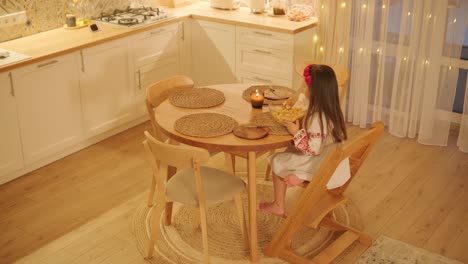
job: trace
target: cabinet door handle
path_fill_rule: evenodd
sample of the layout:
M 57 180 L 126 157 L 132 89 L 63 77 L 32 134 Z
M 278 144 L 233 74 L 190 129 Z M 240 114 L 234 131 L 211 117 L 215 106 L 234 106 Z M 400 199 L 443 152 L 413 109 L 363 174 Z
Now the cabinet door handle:
M 58 63 L 58 60 L 54 60 L 41 64 L 37 65 L 38 68 L 44 67 L 50 65 L 57 63 Z
M 12 97 L 15 97 L 15 92 L 13 80 L 12 74 L 10 71 L 9 73 L 8 76 L 9 74 L 10 86 L 10 93 Z
M 259 53 L 266 54 L 273 54 L 269 51 L 267 51 L 258 49 L 254 49 L 254 51 Z
M 185 25 L 183 21 L 181 24 L 182 29 L 181 27 L 181 40 L 184 41 L 185 39 Z
M 272 81 L 268 79 L 264 79 L 259 77 L 254 77 L 254 79 L 260 81 L 270 83 L 272 83 Z
M 151 35 L 159 34 L 167 30 L 163 29 L 160 29 L 160 30 L 150 32 L 150 36 Z
M 142 89 L 141 80 L 141 70 L 139 70 L 137 71 L 138 75 L 138 87 L 140 91 Z
M 84 73 L 85 72 L 84 59 L 83 51 L 81 49 L 80 51 L 81 67 L 81 71 Z
M 272 36 L 272 34 L 271 33 L 267 33 L 258 31 L 255 31 L 252 33 L 265 36 Z

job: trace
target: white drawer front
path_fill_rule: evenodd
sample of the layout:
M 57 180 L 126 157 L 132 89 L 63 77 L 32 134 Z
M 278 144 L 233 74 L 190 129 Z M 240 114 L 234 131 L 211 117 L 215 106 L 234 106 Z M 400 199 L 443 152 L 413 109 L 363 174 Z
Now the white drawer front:
M 178 50 L 178 40 L 179 36 L 178 31 L 178 23 L 170 25 L 145 32 L 136 36 L 132 44 L 132 47 L 134 62 L 137 65 L 144 65 L 158 60 L 167 57 L 177 54 Z
M 292 79 L 293 69 L 293 57 L 291 53 L 285 52 L 248 45 L 238 45 L 236 54 L 237 58 L 237 71 L 241 70 L 253 72 L 269 76 L 273 76 L 285 79 Z
M 239 82 L 244 83 L 256 84 L 279 85 L 291 88 L 292 86 L 292 81 L 290 80 L 282 79 L 264 75 L 248 72 L 244 71 L 240 71 L 237 75 Z
M 293 35 L 289 34 L 281 33 L 265 30 L 256 29 L 237 26 L 236 28 L 237 40 L 238 43 L 245 44 L 260 46 L 265 48 L 274 49 L 290 52 L 293 52 L 293 45 L 294 41 L 293 39 Z

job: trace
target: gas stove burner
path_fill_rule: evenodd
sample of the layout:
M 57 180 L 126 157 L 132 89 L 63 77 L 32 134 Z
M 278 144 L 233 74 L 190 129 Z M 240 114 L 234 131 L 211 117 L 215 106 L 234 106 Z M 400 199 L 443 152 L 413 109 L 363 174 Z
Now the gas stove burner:
M 130 25 L 134 25 L 138 23 L 138 19 L 134 18 L 120 18 L 122 19 L 118 19 L 118 24 L 129 26 Z
M 148 16 L 154 16 L 156 15 L 152 12 L 147 11 L 143 11 L 138 13 L 139 15 Z
M 114 16 L 106 16 L 108 17 L 104 17 L 100 20 L 108 22 L 112 21 L 116 19 Z
M 142 26 L 158 22 L 162 20 L 168 19 L 174 17 L 174 15 L 166 13 L 165 10 L 155 7 L 156 8 L 141 6 L 143 7 L 132 8 L 128 7 L 125 9 L 118 9 L 106 12 L 102 12 L 99 17 L 94 19 L 112 24 L 116 24 L 122 26 L 132 27 L 141 25 Z

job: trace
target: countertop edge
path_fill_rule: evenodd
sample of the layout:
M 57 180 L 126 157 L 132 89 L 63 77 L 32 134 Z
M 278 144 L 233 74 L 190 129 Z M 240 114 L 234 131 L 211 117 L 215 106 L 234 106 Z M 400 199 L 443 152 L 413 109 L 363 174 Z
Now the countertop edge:
M 135 29 L 130 30 L 126 32 L 123 32 L 100 39 L 83 44 L 74 46 L 63 50 L 55 51 L 45 55 L 35 57 L 10 64 L 0 67 L 0 73 L 6 72 L 12 70 L 16 68 L 22 67 L 59 56 L 68 54 L 84 49 L 95 46 L 115 40 L 123 38 L 143 32 L 154 29 L 181 21 L 182 21 L 190 17 L 189 15 L 185 15 L 163 21 L 159 23 L 145 26 Z
M 158 23 L 127 30 L 129 31 L 120 32 L 97 40 L 87 42 L 83 44 L 78 44 L 69 48 L 53 51 L 44 55 L 34 57 L 14 63 L 3 66 L 0 67 L 0 73 L 8 72 L 14 69 L 22 67 L 59 56 L 75 52 L 87 48 L 115 40 L 123 38 L 143 32 L 161 27 L 191 18 L 240 26 L 244 26 L 290 34 L 296 34 L 316 26 L 317 22 L 317 18 L 309 18 L 315 20 L 306 25 L 293 30 L 286 29 L 262 24 L 241 21 L 199 14 L 194 14 L 197 12 L 189 12 L 186 14 L 181 14 L 176 17 Z M 48 30 L 37 34 L 47 34 Z

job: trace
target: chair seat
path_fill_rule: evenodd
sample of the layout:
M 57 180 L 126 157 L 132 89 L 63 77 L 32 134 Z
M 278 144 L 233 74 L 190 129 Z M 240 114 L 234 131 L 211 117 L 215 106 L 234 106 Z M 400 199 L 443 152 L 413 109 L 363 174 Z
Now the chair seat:
M 232 200 L 236 194 L 242 192 L 245 188 L 245 182 L 239 178 L 217 169 L 206 167 L 201 167 L 202 185 L 205 198 L 207 204 L 213 204 Z M 198 205 L 198 198 L 196 188 L 195 178 L 193 170 L 189 169 L 185 169 L 178 172 L 168 180 L 166 187 L 166 196 L 173 201 L 189 205 Z

